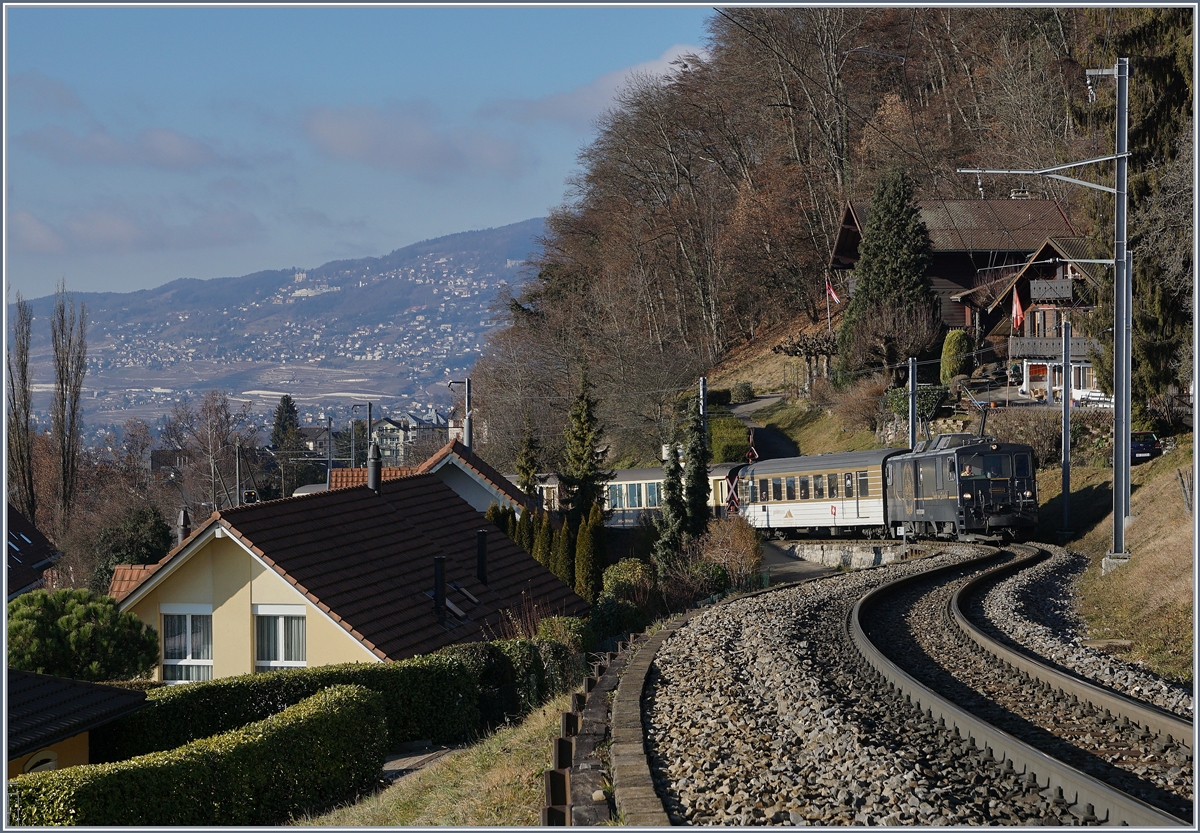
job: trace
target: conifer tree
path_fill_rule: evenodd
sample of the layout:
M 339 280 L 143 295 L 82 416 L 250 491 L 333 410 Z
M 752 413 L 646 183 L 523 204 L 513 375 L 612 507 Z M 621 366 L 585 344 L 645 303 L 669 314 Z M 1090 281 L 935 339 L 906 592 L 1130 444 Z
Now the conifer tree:
M 854 267 L 855 288 L 846 308 L 838 334 L 838 358 L 843 371 L 865 367 L 872 359 L 889 365 L 896 361 L 894 345 L 902 333 L 876 330 L 873 324 L 887 319 L 876 314 L 883 310 L 898 310 L 915 318 L 926 313 L 934 299 L 927 270 L 932 258 L 932 246 L 928 232 L 914 199 L 914 185 L 903 169 L 896 168 L 885 174 L 876 185 L 859 247 L 859 259 Z
M 550 567 L 553 548 L 553 531 L 549 513 L 541 510 L 536 521 L 537 529 L 532 555 L 538 563 L 548 568 Z
M 613 472 L 601 470 L 602 452 L 600 448 L 603 430 L 595 413 L 596 401 L 590 397 L 591 386 L 585 375 L 581 381 L 580 390 L 570 409 L 568 425 L 564 433 L 565 446 L 563 470 L 557 473 L 560 485 L 560 502 L 565 509 L 568 525 L 577 530 L 584 518 L 588 517 L 592 505 L 601 502 L 603 484 L 613 476 Z
M 534 535 L 534 531 L 532 513 L 527 507 L 520 515 L 516 525 L 516 542 L 527 552 L 532 554 Z
M 574 569 L 574 587 L 576 594 L 590 603 L 595 602 L 594 585 L 595 561 L 595 548 L 594 543 L 596 535 L 595 525 L 591 522 L 594 512 L 581 523 L 578 532 L 575 550 Z
M 654 521 L 658 534 L 652 553 L 652 559 L 658 568 L 660 577 L 676 561 L 683 547 L 686 518 L 686 506 L 683 493 L 682 472 L 673 444 L 665 461 L 660 514 Z
M 531 431 L 527 430 L 516 462 L 517 478 L 517 486 L 525 494 L 532 497 L 538 495 L 538 483 L 537 479 L 540 450 L 540 445 Z
M 568 523 L 564 522 L 560 529 L 555 534 L 551 571 L 562 581 L 570 587 L 574 587 L 574 556 L 573 537 Z
M 705 433 L 705 428 L 697 397 L 690 405 L 686 429 L 687 442 L 685 452 L 686 466 L 683 491 L 686 508 L 686 518 L 684 530 L 690 539 L 698 539 L 706 532 L 710 515 L 709 498 L 708 466 L 711 456 Z

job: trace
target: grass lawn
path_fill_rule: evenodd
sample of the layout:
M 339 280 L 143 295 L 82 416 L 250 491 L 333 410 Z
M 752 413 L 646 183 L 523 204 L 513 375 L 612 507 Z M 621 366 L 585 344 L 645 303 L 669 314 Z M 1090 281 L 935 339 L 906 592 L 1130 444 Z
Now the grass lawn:
M 543 773 L 552 763 L 551 743 L 560 731 L 560 712 L 570 710 L 570 694 L 563 695 L 530 714 L 522 723 L 500 729 L 488 737 L 468 747 L 448 753 L 425 768 L 404 777 L 391 786 L 352 805 L 345 806 L 319 816 L 293 820 L 294 825 L 370 827 L 395 826 L 540 826 L 540 811 L 545 802 Z
M 839 420 L 820 408 L 801 408 L 786 400 L 780 401 L 752 413 L 752 417 L 756 422 L 785 434 L 797 444 L 802 455 L 875 449 L 881 447 L 873 431 L 844 432 Z

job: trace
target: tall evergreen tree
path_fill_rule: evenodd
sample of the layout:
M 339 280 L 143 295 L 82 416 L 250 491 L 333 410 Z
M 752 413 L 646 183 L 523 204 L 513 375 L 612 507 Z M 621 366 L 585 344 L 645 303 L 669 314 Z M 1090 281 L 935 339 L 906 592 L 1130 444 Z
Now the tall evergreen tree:
M 520 452 L 516 462 L 518 488 L 529 497 L 538 496 L 538 482 L 537 478 L 539 462 L 540 446 L 532 431 L 527 431 L 524 436 Z
M 682 471 L 674 446 L 671 445 L 664 466 L 664 477 L 660 507 L 660 515 L 654 520 L 658 536 L 652 551 L 652 558 L 659 570 L 660 577 L 672 565 L 676 562 L 683 547 L 686 521 L 686 504 L 684 497 L 682 478 Z
M 532 555 L 538 563 L 548 568 L 550 567 L 553 548 L 553 530 L 549 513 L 540 511 L 536 520 L 537 530 Z
M 915 201 L 913 182 L 902 169 L 893 169 L 881 178 L 875 189 L 859 247 L 859 259 L 854 268 L 855 290 L 848 303 L 838 334 L 838 358 L 843 370 L 853 370 L 866 366 L 873 361 L 888 364 L 896 363 L 895 346 L 899 333 L 872 325 L 884 319 L 877 314 L 883 310 L 901 310 L 915 317 L 926 314 L 934 298 L 927 270 L 932 258 L 932 243 Z
M 590 603 L 595 602 L 595 541 L 597 530 L 593 520 L 596 516 L 597 505 L 593 504 L 593 508 L 588 517 L 583 520 L 579 527 L 575 549 L 574 568 L 574 587 L 576 594 Z
M 102 528 L 96 537 L 94 548 L 97 559 L 90 583 L 91 589 L 100 594 L 107 594 L 116 564 L 146 565 L 156 563 L 170 551 L 172 542 L 171 530 L 157 506 L 151 503 L 130 506 L 117 521 Z
M 525 508 L 521 513 L 516 524 L 516 542 L 527 552 L 532 554 L 535 532 L 534 533 L 533 516 L 531 509 Z
M 600 448 L 603 430 L 595 413 L 596 401 L 590 397 L 591 386 L 585 375 L 581 380 L 580 390 L 569 411 L 567 428 L 564 433 L 563 471 L 558 471 L 560 502 L 565 508 L 568 524 L 572 529 L 577 529 L 584 518 L 588 516 L 592 505 L 601 502 L 603 485 L 614 473 L 601 468 L 603 453 Z
M 596 530 L 594 538 L 594 567 L 595 573 L 593 578 L 596 598 L 598 598 L 603 588 L 603 573 L 608 564 L 607 529 L 604 524 L 605 513 L 599 504 L 594 504 L 592 510 Z
M 569 525 L 565 521 L 560 529 L 555 532 L 551 566 L 551 571 L 562 581 L 570 587 L 574 588 L 574 542 Z
M 81 392 L 86 369 L 87 346 L 86 342 L 87 308 L 83 303 L 76 308 L 73 294 L 66 293 L 64 282 L 60 282 L 55 298 L 51 321 L 51 338 L 54 372 L 54 383 L 50 413 L 51 431 L 56 447 L 55 456 L 58 492 L 58 516 L 56 525 L 60 533 L 65 532 L 71 523 L 78 480 L 82 426 Z
M 708 445 L 704 423 L 697 397 L 690 405 L 685 431 L 687 440 L 685 450 L 686 467 L 683 486 L 686 516 L 684 530 L 689 538 L 697 539 L 706 532 L 710 515 L 708 471 L 711 453 Z
M 294 439 L 299 434 L 299 424 L 298 409 L 291 396 L 286 394 L 281 397 L 273 415 L 274 420 L 271 436 L 271 444 L 278 448 L 282 448 Z

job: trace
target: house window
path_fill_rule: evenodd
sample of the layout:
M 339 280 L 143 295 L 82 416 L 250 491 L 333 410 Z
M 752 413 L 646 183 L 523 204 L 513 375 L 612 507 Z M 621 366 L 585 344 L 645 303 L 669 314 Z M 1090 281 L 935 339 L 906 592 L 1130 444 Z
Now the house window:
M 627 485 L 627 506 L 630 508 L 640 508 L 642 504 L 642 485 L 639 483 L 631 483 Z
M 646 494 L 647 492 L 647 508 L 658 508 L 660 503 L 660 492 L 661 484 L 657 482 L 647 483 Z
M 211 605 L 196 605 L 164 604 L 159 607 L 162 618 L 162 644 L 163 655 L 162 680 L 168 684 L 212 679 L 213 654 Z
M 262 672 L 291 667 L 304 667 L 306 663 L 306 636 L 304 607 L 300 605 L 253 605 L 255 624 L 255 672 Z

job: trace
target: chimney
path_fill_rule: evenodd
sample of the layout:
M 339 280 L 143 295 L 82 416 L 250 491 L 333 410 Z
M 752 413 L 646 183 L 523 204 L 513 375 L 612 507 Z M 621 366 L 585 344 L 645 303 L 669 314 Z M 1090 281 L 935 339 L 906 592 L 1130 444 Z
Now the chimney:
M 444 617 L 446 608 L 445 597 L 445 556 L 434 556 L 434 596 L 435 610 L 440 620 Z
M 476 534 L 477 542 L 477 575 L 479 582 L 485 586 L 488 584 L 487 573 L 487 536 L 488 534 L 486 529 L 478 529 Z
M 373 442 L 370 445 L 367 460 L 367 486 L 378 495 L 381 489 L 381 472 L 382 468 L 380 451 L 377 443 Z
M 191 533 L 191 525 L 190 516 L 186 507 L 181 507 L 178 514 L 176 530 L 176 546 L 180 545 Z

